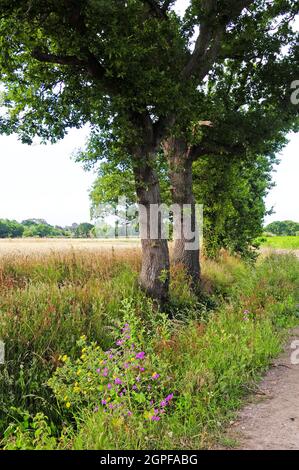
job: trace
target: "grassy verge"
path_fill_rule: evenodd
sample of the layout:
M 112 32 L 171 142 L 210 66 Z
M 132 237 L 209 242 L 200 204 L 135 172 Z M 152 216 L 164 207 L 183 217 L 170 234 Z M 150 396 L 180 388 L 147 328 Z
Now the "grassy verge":
M 173 273 L 170 308 L 175 319 L 170 320 L 166 312 L 160 312 L 139 290 L 136 282 L 140 259 L 129 251 L 118 254 L 53 254 L 47 257 L 8 257 L 0 261 L 0 336 L 6 344 L 6 363 L 0 366 L 0 420 L 1 446 L 7 449 L 64 449 L 179 449 L 208 448 L 221 432 L 231 414 L 239 407 L 249 385 L 257 379 L 273 357 L 279 353 L 287 329 L 299 322 L 298 297 L 299 262 L 293 255 L 273 255 L 259 262 L 254 268 L 226 255 L 217 263 L 209 261 L 203 263 L 203 296 L 199 299 L 192 293 L 182 270 L 176 269 Z
M 280 249 L 299 250 L 299 236 L 275 236 L 271 237 L 262 237 L 259 239 L 261 242 L 261 246 L 264 247 L 276 249 Z

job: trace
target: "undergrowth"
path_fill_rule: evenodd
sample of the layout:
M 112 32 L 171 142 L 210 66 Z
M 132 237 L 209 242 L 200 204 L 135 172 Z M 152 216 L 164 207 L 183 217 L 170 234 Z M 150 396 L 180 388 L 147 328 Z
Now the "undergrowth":
M 203 260 L 201 293 L 195 295 L 182 269 L 177 267 L 172 271 L 171 296 L 168 308 L 162 312 L 138 288 L 137 277 L 140 261 L 138 254 L 129 250 L 117 256 L 109 254 L 53 254 L 47 257 L 9 257 L 0 259 L 0 336 L 5 344 L 6 363 L 0 366 L 0 428 L 2 449 L 182 449 L 207 448 L 222 432 L 232 413 L 239 407 L 246 392 L 280 350 L 288 328 L 299 322 L 299 262 L 293 255 L 273 255 L 258 261 L 253 267 L 225 254 L 216 262 Z

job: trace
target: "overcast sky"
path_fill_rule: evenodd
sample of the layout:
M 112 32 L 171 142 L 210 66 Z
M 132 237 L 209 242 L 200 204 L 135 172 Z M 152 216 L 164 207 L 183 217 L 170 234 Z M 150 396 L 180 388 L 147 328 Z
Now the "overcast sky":
M 54 145 L 39 145 L 29 146 L 21 144 L 15 136 L 0 136 L 0 218 L 9 218 L 21 221 L 27 218 L 45 218 L 50 224 L 67 225 L 75 222 L 90 221 L 88 191 L 95 178 L 94 174 L 83 171 L 81 165 L 71 160 L 71 154 L 77 148 L 84 145 L 87 134 L 87 130 L 72 130 L 64 140 Z M 273 220 L 291 219 L 299 221 L 299 161 L 298 157 L 299 147 L 299 135 L 292 135 L 288 145 L 281 154 L 281 162 L 273 176 L 276 185 L 267 198 L 267 208 L 274 206 L 275 214 L 267 218 L 267 222 Z M 179 5 L 181 9 L 186 5 L 186 0 L 180 0 Z

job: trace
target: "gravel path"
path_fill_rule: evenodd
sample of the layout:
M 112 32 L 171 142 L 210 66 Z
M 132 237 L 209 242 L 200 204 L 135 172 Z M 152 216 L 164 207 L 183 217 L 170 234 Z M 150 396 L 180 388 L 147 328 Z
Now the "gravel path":
M 291 357 L 293 353 L 293 362 L 299 362 L 299 327 L 293 331 L 292 336 L 288 342 L 284 352 L 275 362 L 262 381 L 259 385 L 258 394 L 254 396 L 238 415 L 236 422 L 232 424 L 227 434 L 229 438 L 238 443 L 234 448 L 244 450 L 290 450 L 299 449 L 299 364 L 292 364 Z M 297 340 L 296 350 L 290 346 L 295 347 L 294 341 Z

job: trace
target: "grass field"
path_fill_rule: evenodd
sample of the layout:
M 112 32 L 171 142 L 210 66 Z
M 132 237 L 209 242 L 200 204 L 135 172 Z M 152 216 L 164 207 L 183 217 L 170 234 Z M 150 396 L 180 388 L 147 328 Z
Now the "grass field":
M 263 237 L 260 239 L 262 243 L 261 244 L 262 247 L 266 247 L 276 249 L 280 249 L 299 250 L 299 236 L 274 236 L 272 237 Z
M 171 295 L 168 307 L 163 312 L 138 289 L 137 279 L 140 266 L 140 252 L 137 247 L 115 250 L 98 248 L 97 242 L 88 241 L 64 250 L 26 250 L 21 240 L 17 251 L 9 249 L 0 258 L 0 337 L 5 343 L 5 363 L 0 366 L 0 442 L 3 449 L 189 449 L 208 448 L 221 438 L 225 426 L 241 403 L 246 391 L 279 352 L 288 327 L 298 324 L 298 295 L 299 261 L 293 255 L 272 255 L 260 260 L 254 268 L 224 254 L 218 262 L 203 260 L 201 297 L 191 291 L 188 279 L 180 268 L 172 269 Z M 95 244 L 97 249 L 83 249 Z

